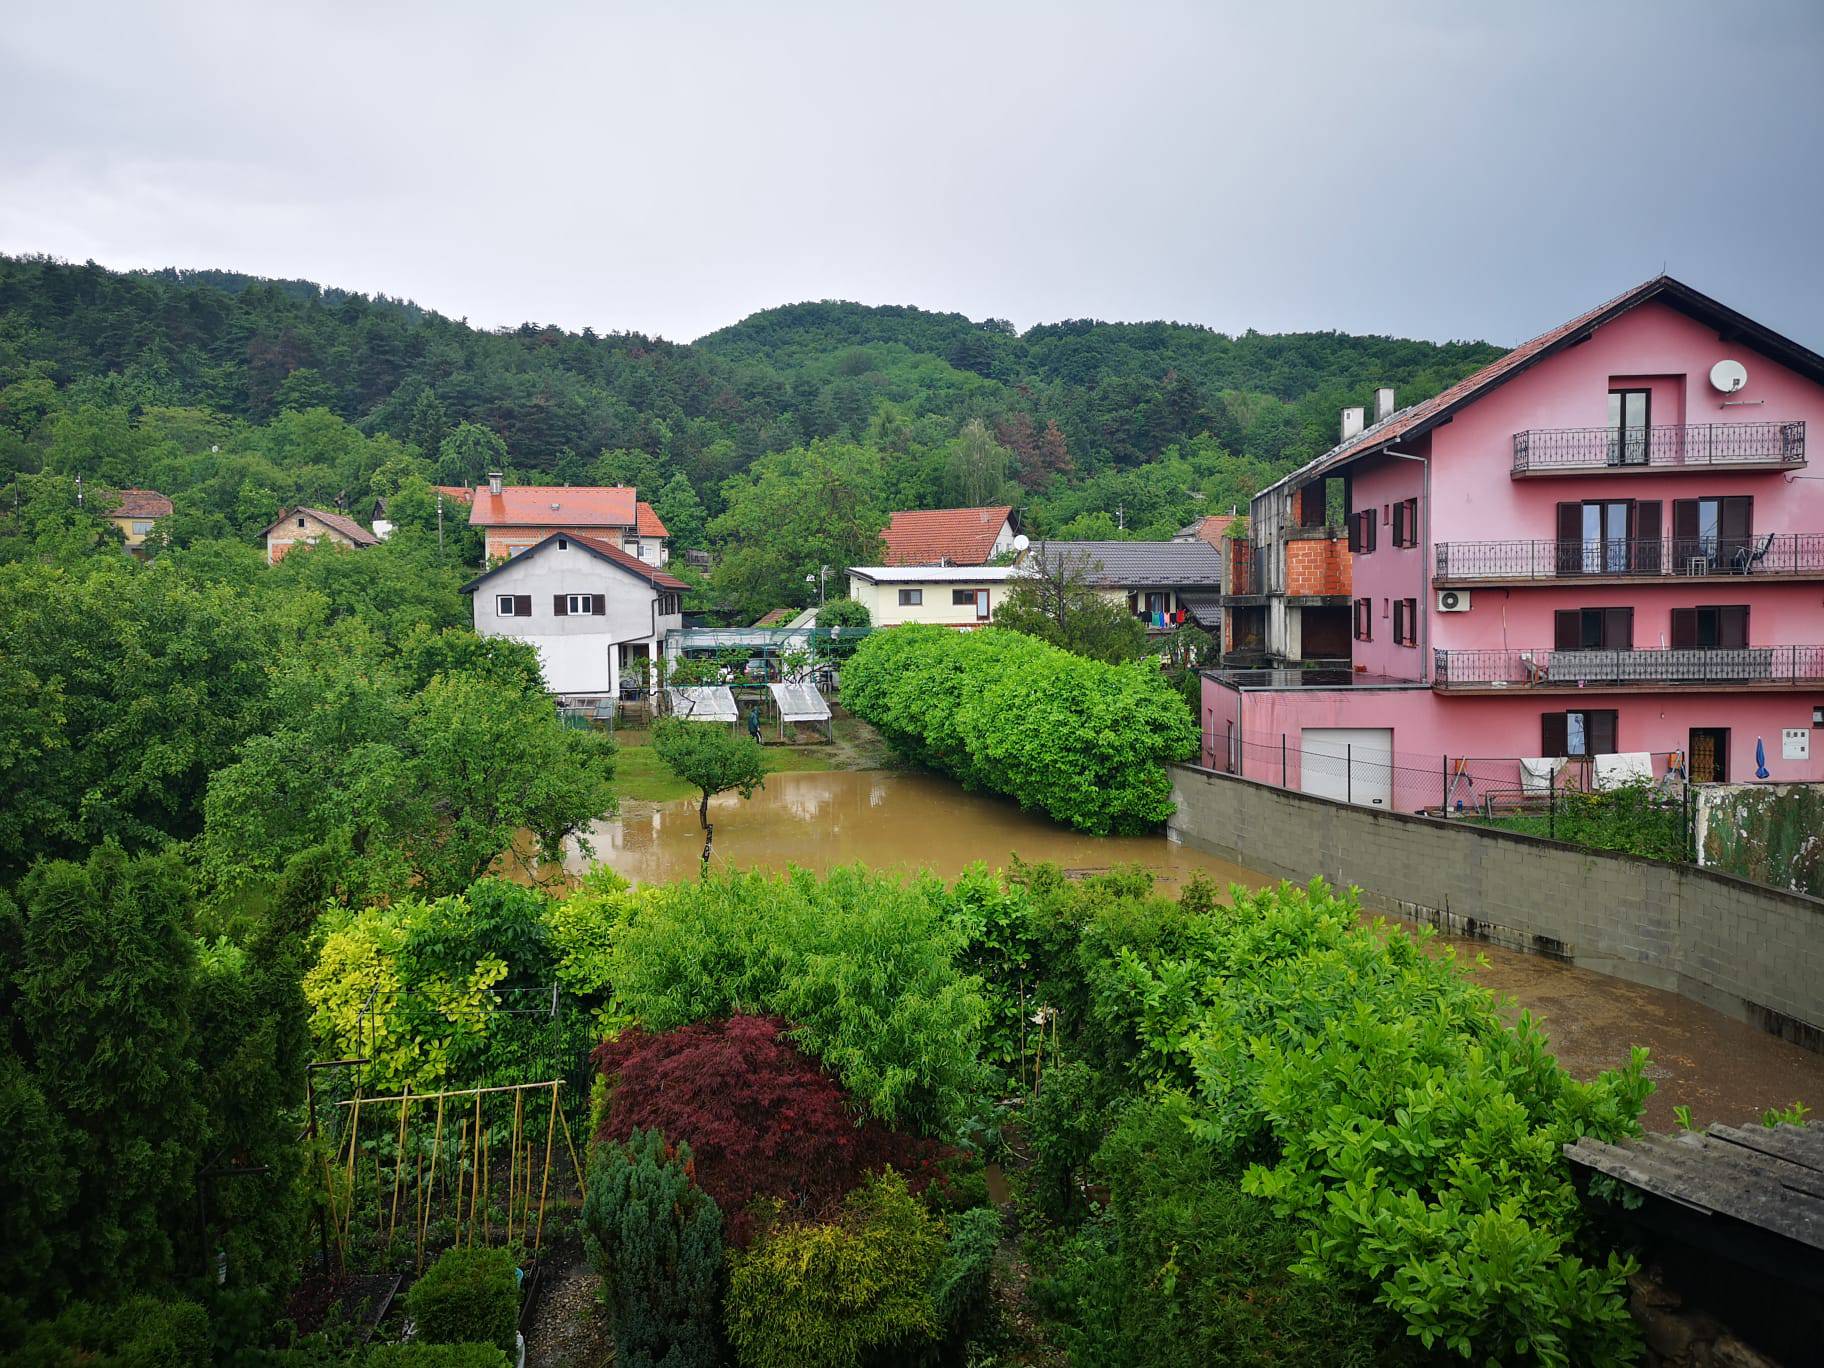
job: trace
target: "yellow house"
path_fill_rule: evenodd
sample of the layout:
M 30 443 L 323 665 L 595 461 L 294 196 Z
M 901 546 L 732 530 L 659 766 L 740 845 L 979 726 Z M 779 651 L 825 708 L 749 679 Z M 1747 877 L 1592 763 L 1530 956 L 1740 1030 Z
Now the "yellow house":
M 850 596 L 868 608 L 873 626 L 886 627 L 909 623 L 947 625 L 965 629 L 988 625 L 1006 595 L 1012 566 L 869 566 L 849 568 Z
M 142 547 L 153 530 L 157 520 L 171 515 L 173 511 L 172 501 L 162 493 L 147 489 L 132 488 L 119 491 L 116 503 L 106 516 L 122 531 L 128 551 L 136 550 Z

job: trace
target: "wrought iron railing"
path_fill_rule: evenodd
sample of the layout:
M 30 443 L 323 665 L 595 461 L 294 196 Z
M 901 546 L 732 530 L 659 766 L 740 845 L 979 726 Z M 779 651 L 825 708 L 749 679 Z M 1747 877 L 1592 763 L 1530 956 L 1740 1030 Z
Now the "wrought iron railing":
M 1803 465 L 1805 461 L 1805 422 L 1795 421 L 1670 425 L 1628 430 L 1605 427 L 1527 430 L 1513 434 L 1513 470 L 1514 474 L 1638 467 L 1704 467 L 1747 464 Z
M 1511 540 L 1439 543 L 1435 549 L 1435 578 L 1439 581 L 1502 581 L 1600 576 L 1824 576 L 1824 533 L 1768 533 L 1745 538 L 1723 537 L 1575 540 Z
M 1786 645 L 1706 649 L 1474 650 L 1434 649 L 1434 685 L 1442 688 L 1577 687 L 1680 684 L 1806 685 L 1824 682 L 1824 645 Z

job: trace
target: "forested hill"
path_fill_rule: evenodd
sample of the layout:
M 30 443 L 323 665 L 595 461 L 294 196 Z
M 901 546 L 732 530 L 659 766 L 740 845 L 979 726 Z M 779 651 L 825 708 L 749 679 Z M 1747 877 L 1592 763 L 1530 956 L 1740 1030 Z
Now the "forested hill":
M 861 524 L 891 508 L 1003 500 L 1018 502 L 1036 531 L 1086 535 L 1161 535 L 1204 510 L 1225 508 L 1332 443 L 1339 409 L 1391 383 L 1403 404 L 1429 395 L 1500 353 L 1496 347 L 1320 333 L 1230 336 L 1192 325 L 1075 320 L 1029 328 L 900 306 L 812 303 L 767 310 L 692 343 L 534 325 L 486 332 L 402 301 L 214 270 L 122 273 L 39 258 L 0 258 L 0 482 L 42 473 L 161 488 L 179 503 L 175 536 L 247 536 L 286 502 L 342 500 L 350 509 L 415 479 L 466 484 L 501 463 L 514 478 L 563 483 L 630 481 L 652 496 L 681 543 L 741 551 L 743 498 L 777 485 L 767 514 L 775 538 L 790 486 L 828 506 L 832 479 L 855 496 Z M 742 608 L 794 590 L 783 565 L 723 599 Z M 868 545 L 866 528 L 827 550 Z

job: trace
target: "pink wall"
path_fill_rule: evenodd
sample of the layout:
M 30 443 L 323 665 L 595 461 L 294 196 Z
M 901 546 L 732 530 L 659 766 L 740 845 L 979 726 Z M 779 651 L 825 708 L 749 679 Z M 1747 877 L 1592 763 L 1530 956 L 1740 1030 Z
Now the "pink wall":
M 1304 727 L 1391 727 L 1397 760 L 1427 769 L 1444 758 L 1537 756 L 1541 747 L 1541 713 L 1583 708 L 1617 710 L 1618 746 L 1623 752 L 1687 750 L 1691 727 L 1717 727 L 1730 729 L 1729 780 L 1752 781 L 1756 737 L 1764 740 L 1771 781 L 1824 780 L 1824 729 L 1813 731 L 1808 762 L 1781 760 L 1781 728 L 1810 728 L 1813 707 L 1824 706 L 1824 692 L 1645 694 L 1591 690 L 1467 697 L 1438 694 L 1429 689 L 1255 690 L 1237 692 L 1204 680 L 1205 709 L 1217 706 L 1218 732 L 1205 738 L 1205 755 L 1220 754 L 1227 734 L 1219 694 L 1240 701 L 1239 732 L 1251 742 L 1244 773 L 1278 783 L 1277 748 L 1282 733 L 1295 752 Z M 1289 782 L 1298 784 L 1297 763 L 1291 757 Z
M 1351 482 L 1351 509 L 1358 512 L 1373 509 L 1378 526 L 1375 552 L 1351 555 L 1352 595 L 1372 600 L 1373 640 L 1352 642 L 1352 661 L 1370 673 L 1396 678 L 1419 680 L 1428 677 L 1429 656 L 1426 647 L 1426 566 L 1424 486 L 1424 465 L 1418 461 L 1388 457 L 1366 462 Z M 1393 545 L 1392 506 L 1409 497 L 1419 498 L 1420 542 L 1415 548 L 1398 548 Z M 1391 602 L 1404 597 L 1418 600 L 1420 619 L 1414 647 L 1395 644 Z
M 1577 587 L 1566 589 L 1523 587 L 1477 587 L 1472 589 L 1469 612 L 1435 615 L 1436 645 L 1452 649 L 1550 650 L 1554 643 L 1554 611 L 1567 608 L 1632 606 L 1634 648 L 1659 649 L 1671 646 L 1670 612 L 1677 606 L 1748 604 L 1750 645 L 1824 645 L 1824 583 L 1761 581 L 1747 578 L 1710 582 Z

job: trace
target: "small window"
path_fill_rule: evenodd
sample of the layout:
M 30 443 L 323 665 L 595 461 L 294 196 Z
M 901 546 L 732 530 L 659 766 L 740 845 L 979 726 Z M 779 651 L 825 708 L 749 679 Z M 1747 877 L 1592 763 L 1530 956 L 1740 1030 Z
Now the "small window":
M 1410 597 L 1394 601 L 1393 622 L 1394 640 L 1397 645 L 1408 647 L 1416 646 L 1417 599 Z
M 1356 640 L 1367 642 L 1372 640 L 1372 599 L 1367 597 L 1354 599 L 1354 616 L 1353 635 Z
M 1631 607 L 1559 609 L 1554 613 L 1554 650 L 1631 650 L 1633 645 L 1633 611 Z
M 974 589 L 953 589 L 952 594 L 952 605 L 974 607 L 976 596 Z
M 504 617 L 517 616 L 514 595 L 498 595 L 497 600 L 497 615 Z
M 1549 757 L 1585 757 L 1602 754 L 1614 754 L 1617 750 L 1618 713 L 1613 710 L 1578 710 L 1542 714 L 1542 754 Z
M 306 526 L 306 519 L 301 516 L 296 519 L 296 526 L 300 529 L 304 529 Z
M 568 614 L 573 615 L 587 615 L 593 612 L 592 596 L 588 595 L 570 594 L 568 598 Z
M 1373 509 L 1350 514 L 1348 521 L 1348 549 L 1353 553 L 1368 554 L 1376 550 L 1378 519 L 1378 511 Z
M 898 594 L 898 605 L 903 606 L 922 606 L 922 589 L 899 589 Z
M 1393 545 L 1398 548 L 1410 548 L 1418 546 L 1417 523 L 1417 498 L 1413 497 L 1392 505 L 1392 517 L 1391 524 Z
M 1673 610 L 1671 616 L 1673 649 L 1695 650 L 1740 649 L 1748 646 L 1748 607 L 1744 605 L 1711 605 Z
M 568 542 L 566 538 L 559 537 L 557 544 L 557 549 L 562 550 L 567 550 L 568 546 Z
M 153 520 L 147 519 L 134 519 L 132 523 L 133 534 L 143 536 L 149 534 L 153 527 Z

